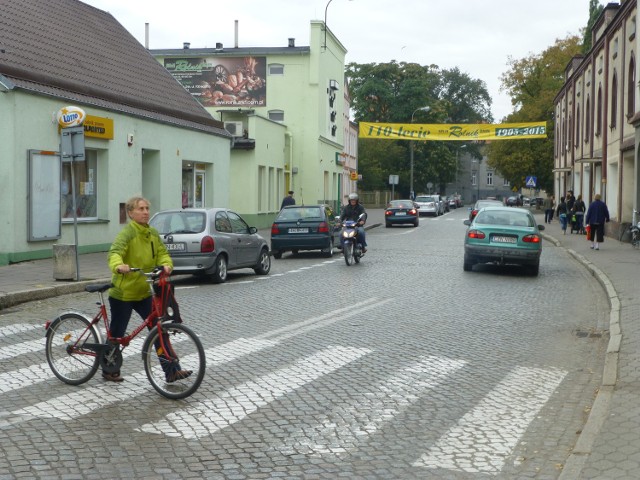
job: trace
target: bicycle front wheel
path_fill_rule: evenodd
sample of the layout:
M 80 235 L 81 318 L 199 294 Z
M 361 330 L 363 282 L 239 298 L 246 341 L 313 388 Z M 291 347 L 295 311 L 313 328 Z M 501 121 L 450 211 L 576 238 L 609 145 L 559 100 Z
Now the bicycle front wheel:
M 142 350 L 142 357 L 148 380 L 157 392 L 169 399 L 180 399 L 188 397 L 198 389 L 204 377 L 206 365 L 205 353 L 201 342 L 195 333 L 190 329 L 182 324 L 176 323 L 168 323 L 161 326 L 162 334 L 160 334 L 157 326 L 151 330 L 144 343 Z
M 46 333 L 46 342 L 45 349 L 47 361 L 55 376 L 65 383 L 72 385 L 79 385 L 86 382 L 96 373 L 99 365 L 99 358 L 95 347 L 101 343 L 99 334 L 89 319 L 75 313 L 65 313 L 54 320 L 49 326 Z

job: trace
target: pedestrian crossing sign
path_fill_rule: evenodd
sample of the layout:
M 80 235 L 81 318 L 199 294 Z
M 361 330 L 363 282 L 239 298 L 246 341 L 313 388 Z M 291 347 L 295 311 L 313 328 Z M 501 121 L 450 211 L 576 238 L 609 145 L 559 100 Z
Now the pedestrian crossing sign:
M 525 185 L 526 183 L 526 187 L 531 188 L 536 188 L 537 186 L 537 177 L 533 176 L 528 176 L 527 175 Z

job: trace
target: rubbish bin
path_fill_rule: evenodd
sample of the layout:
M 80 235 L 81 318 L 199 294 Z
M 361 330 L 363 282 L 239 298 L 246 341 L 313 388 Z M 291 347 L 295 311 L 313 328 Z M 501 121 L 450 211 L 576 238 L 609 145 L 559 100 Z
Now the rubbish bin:
M 53 259 L 54 269 L 53 276 L 55 280 L 75 280 L 77 276 L 76 263 L 76 245 L 70 244 L 53 244 Z

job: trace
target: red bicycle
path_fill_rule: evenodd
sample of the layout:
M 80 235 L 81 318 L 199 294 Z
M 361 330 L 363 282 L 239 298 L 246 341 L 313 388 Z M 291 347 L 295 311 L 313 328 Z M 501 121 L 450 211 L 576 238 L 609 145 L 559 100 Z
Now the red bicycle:
M 69 311 L 46 323 L 46 358 L 55 376 L 65 383 L 72 385 L 79 385 L 91 379 L 100 366 L 106 373 L 118 372 L 122 364 L 124 350 L 139 333 L 146 328 L 151 329 L 142 346 L 142 358 L 147 378 L 156 391 L 169 399 L 180 399 L 188 397 L 198 389 L 204 377 L 206 363 L 204 350 L 200 340 L 193 331 L 174 318 L 177 306 L 173 298 L 173 291 L 168 277 L 160 267 L 149 273 L 136 269 L 130 271 L 145 275 L 152 294 L 152 310 L 149 316 L 127 336 L 117 338 L 110 335 L 109 319 L 103 293 L 112 287 L 111 283 L 86 286 L 85 291 L 99 294 L 98 313 L 92 318 L 80 312 Z M 177 378 L 174 374 L 178 369 L 192 372 L 188 376 Z M 104 342 L 99 326 L 102 321 L 107 334 Z

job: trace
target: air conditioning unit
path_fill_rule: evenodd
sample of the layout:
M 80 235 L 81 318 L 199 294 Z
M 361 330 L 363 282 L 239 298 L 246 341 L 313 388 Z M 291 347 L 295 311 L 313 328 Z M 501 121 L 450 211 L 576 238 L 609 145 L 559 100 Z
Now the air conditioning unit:
M 224 122 L 224 127 L 232 136 L 237 137 L 242 137 L 243 135 L 243 126 L 242 122 L 238 121 L 231 121 L 227 122 Z

